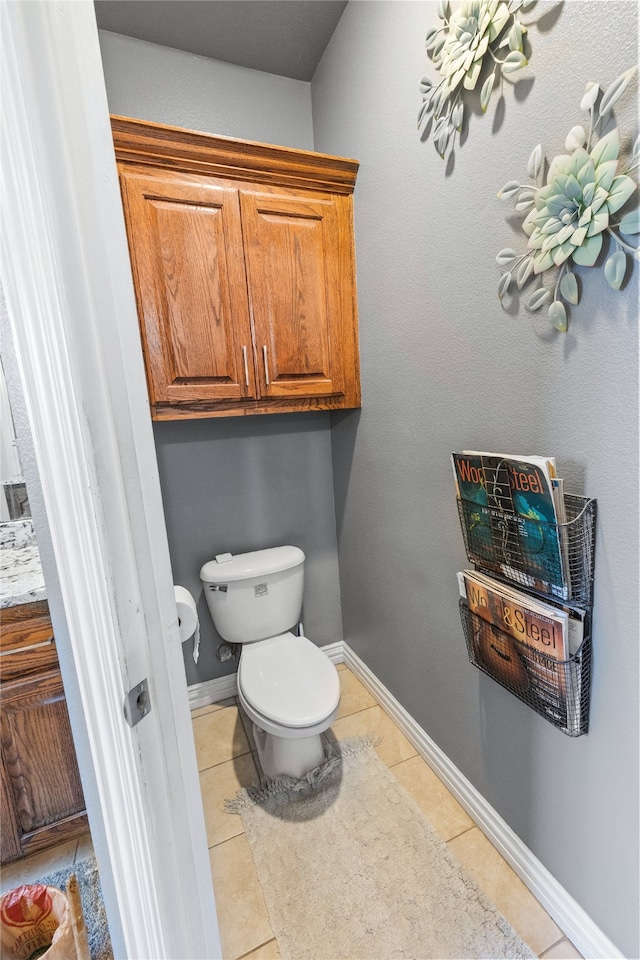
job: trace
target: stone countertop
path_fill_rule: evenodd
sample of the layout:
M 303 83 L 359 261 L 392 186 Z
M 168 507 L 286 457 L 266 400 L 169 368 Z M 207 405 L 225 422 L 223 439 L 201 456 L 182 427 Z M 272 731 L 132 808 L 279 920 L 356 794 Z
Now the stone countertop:
M 31 518 L 0 523 L 0 608 L 4 608 L 46 599 L 46 592 L 39 554 Z

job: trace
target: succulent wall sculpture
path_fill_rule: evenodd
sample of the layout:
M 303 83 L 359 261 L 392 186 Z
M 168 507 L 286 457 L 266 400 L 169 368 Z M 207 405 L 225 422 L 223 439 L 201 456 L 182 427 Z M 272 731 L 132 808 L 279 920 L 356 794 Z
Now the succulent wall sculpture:
M 464 0 L 455 11 L 451 12 L 448 0 L 438 2 L 438 14 L 443 26 L 431 28 L 426 35 L 426 51 L 442 78 L 435 86 L 427 75 L 422 78 L 420 86 L 423 100 L 418 116 L 418 129 L 424 129 L 432 125 L 433 142 L 442 159 L 454 145 L 456 134 L 462 132 L 465 112 L 465 93 L 475 89 L 482 74 L 484 78 L 480 93 L 481 111 L 487 111 L 492 91 L 503 75 L 511 74 L 525 66 L 528 62 L 523 50 L 523 38 L 528 29 L 516 16 L 517 12 L 533 5 L 536 0 Z
M 638 207 L 623 215 L 622 209 L 637 190 L 637 169 L 640 162 L 640 137 L 636 141 L 627 164 L 620 163 L 620 135 L 617 127 L 598 139 L 599 132 L 609 119 L 610 112 L 635 75 L 635 66 L 620 76 L 602 93 L 596 82 L 588 82 L 579 107 L 589 114 L 588 133 L 581 124 L 571 128 L 565 143 L 567 153 L 555 157 L 549 165 L 545 182 L 542 145 L 536 146 L 527 163 L 528 182 L 510 181 L 498 192 L 498 198 L 514 200 L 516 212 L 526 215 L 521 227 L 528 238 L 526 253 L 519 255 L 509 247 L 501 250 L 495 259 L 504 269 L 498 285 L 498 295 L 501 300 L 514 285 L 520 290 L 531 278 L 555 271 L 551 289 L 543 284 L 533 291 L 527 303 L 528 310 L 536 311 L 547 305 L 550 323 L 558 330 L 567 331 L 568 318 L 565 304 L 578 304 L 581 290 L 571 266 L 595 267 L 602 251 L 607 251 L 604 267 L 605 278 L 615 291 L 621 288 L 631 263 L 639 257 L 639 250 L 626 240 L 640 232 Z

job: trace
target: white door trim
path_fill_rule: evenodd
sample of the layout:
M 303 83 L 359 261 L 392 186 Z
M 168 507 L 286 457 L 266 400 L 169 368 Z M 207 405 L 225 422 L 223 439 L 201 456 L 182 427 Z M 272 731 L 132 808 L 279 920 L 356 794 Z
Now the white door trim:
M 127 250 L 93 5 L 89 0 L 54 0 L 2 5 L 2 274 L 86 724 L 123 936 L 128 958 L 198 958 L 221 956 L 185 678 Z M 131 730 L 123 718 L 124 692 L 147 676 L 153 709 Z

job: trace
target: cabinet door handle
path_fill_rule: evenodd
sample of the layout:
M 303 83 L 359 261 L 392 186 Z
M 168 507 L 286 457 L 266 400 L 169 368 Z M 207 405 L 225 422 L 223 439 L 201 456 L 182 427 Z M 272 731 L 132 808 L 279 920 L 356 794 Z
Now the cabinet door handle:
M 245 380 L 245 385 L 249 388 L 249 375 L 248 366 L 247 349 L 246 345 L 242 345 L 242 350 L 244 366 Z
M 264 367 L 265 371 L 266 385 L 269 386 L 270 382 L 268 366 L 267 345 L 263 345 L 263 355 Z

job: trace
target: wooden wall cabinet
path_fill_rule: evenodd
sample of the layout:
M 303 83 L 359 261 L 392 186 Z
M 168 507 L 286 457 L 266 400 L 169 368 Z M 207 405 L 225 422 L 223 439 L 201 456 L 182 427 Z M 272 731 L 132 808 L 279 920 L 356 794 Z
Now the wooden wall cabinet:
M 113 116 L 112 122 L 153 419 L 172 419 L 358 407 L 360 398 L 352 197 L 358 164 L 352 160 L 214 136 Z
M 1 682 L 0 727 L 2 746 L 2 759 L 0 765 L 0 860 L 7 862 L 80 836 L 88 831 L 88 823 L 53 635 L 46 600 L 3 609 L 0 631 L 0 674 Z

